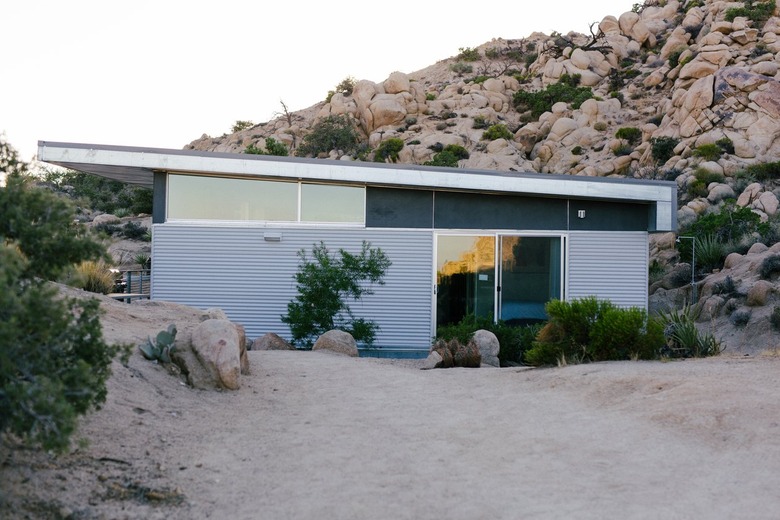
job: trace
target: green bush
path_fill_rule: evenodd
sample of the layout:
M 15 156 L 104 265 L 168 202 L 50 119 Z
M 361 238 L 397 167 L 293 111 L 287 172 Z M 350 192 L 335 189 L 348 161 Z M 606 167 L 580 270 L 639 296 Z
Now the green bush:
M 457 59 L 465 61 L 470 62 L 478 61 L 481 57 L 479 51 L 476 49 L 474 49 L 467 47 L 463 48 L 459 48 L 459 54 L 457 55 Z
M 696 266 L 698 272 L 708 273 L 714 270 L 722 267 L 727 253 L 727 246 L 719 241 L 712 234 L 708 234 L 703 236 L 698 236 L 695 238 L 696 244 Z
M 578 145 L 571 149 L 572 156 L 573 155 L 580 156 L 583 152 L 583 148 L 580 146 Z
M 723 151 L 719 145 L 715 144 L 704 144 L 695 148 L 693 152 L 694 156 L 699 157 L 706 161 L 715 161 L 719 160 Z
M 694 176 L 697 180 L 701 182 L 706 186 L 712 183 L 722 183 L 724 180 L 724 174 L 716 172 L 712 172 L 704 168 L 700 167 L 694 171 Z
M 664 341 L 661 327 L 646 315 L 646 311 L 636 308 L 624 309 L 616 306 L 610 302 L 592 297 L 586 297 L 568 302 L 559 300 L 553 300 L 547 303 L 545 308 L 549 317 L 548 323 L 540 330 L 532 347 L 525 355 L 526 362 L 533 365 L 548 365 L 622 359 L 650 359 L 654 357 Z
M 474 117 L 472 127 L 474 129 L 484 129 L 489 127 L 490 126 L 490 122 L 483 116 L 479 116 L 479 115 Z
M 505 139 L 511 141 L 514 136 L 504 124 L 500 123 L 490 126 L 483 134 L 481 139 L 491 141 L 498 139 Z
M 623 127 L 618 129 L 615 135 L 616 138 L 626 140 L 630 144 L 635 145 L 640 143 L 642 139 L 642 132 L 640 129 L 633 127 Z
M 634 151 L 633 147 L 629 144 L 623 143 L 616 147 L 613 151 L 614 155 L 619 157 L 629 155 Z
M 65 450 L 75 429 L 77 418 L 104 401 L 106 396 L 105 382 L 110 374 L 111 359 L 125 347 L 108 345 L 103 341 L 98 299 L 79 300 L 61 297 L 58 291 L 46 281 L 62 274 L 75 263 L 105 257 L 105 249 L 87 234 L 82 226 L 74 225 L 75 210 L 70 204 L 48 191 L 32 187 L 30 179 L 24 176 L 27 168 L 10 145 L 0 138 L 0 173 L 6 174 L 6 186 L 0 189 L 0 433 L 11 433 L 23 442 L 58 451 Z
M 759 215 L 750 210 L 750 208 L 737 206 L 733 200 L 725 202 L 718 212 L 713 212 L 703 215 L 691 224 L 680 230 L 680 234 L 700 237 L 708 235 L 712 235 L 716 240 L 722 243 L 737 243 L 744 237 L 756 233 L 760 236 L 767 232 L 769 225 L 761 222 Z M 683 243 L 679 248 L 683 257 L 690 259 L 690 247 Z
M 303 137 L 303 141 L 296 151 L 296 155 L 300 157 L 316 157 L 322 154 L 327 154 L 333 150 L 341 150 L 348 154 L 355 151 L 359 143 L 358 133 L 349 116 L 345 115 L 337 116 L 327 116 L 316 123 L 308 134 Z
M 389 161 L 395 163 L 399 157 L 399 153 L 404 146 L 403 140 L 399 138 L 391 138 L 381 143 L 375 152 L 374 157 L 374 162 L 385 162 Z
M 766 1 L 744 0 L 744 7 L 736 8 L 730 8 L 726 10 L 725 19 L 732 23 L 736 17 L 745 17 L 756 22 L 761 26 L 773 15 L 776 5 L 775 0 Z
M 654 160 L 659 163 L 665 163 L 674 156 L 674 149 L 679 144 L 679 140 L 671 137 L 660 137 L 651 139 L 651 154 Z
M 245 148 L 244 153 L 249 154 L 276 156 L 289 156 L 289 151 L 284 143 L 278 142 L 272 137 L 268 137 L 265 141 L 266 150 L 257 147 L 253 144 L 251 144 Z
M 700 333 L 695 324 L 695 315 L 690 307 L 686 306 L 682 309 L 659 313 L 659 318 L 664 328 L 664 335 L 666 342 L 660 353 L 662 357 L 675 358 L 704 357 L 718 355 L 722 350 L 721 344 L 710 333 Z
M 679 59 L 681 55 L 687 48 L 678 48 L 672 51 L 669 55 L 668 59 L 670 68 L 672 69 L 676 68 L 679 64 Z
M 733 141 L 729 137 L 724 137 L 717 140 L 715 144 L 720 148 L 723 153 L 734 154 L 735 152 Z
M 450 65 L 450 70 L 455 73 L 461 75 L 465 74 L 469 74 L 473 72 L 473 66 L 470 64 L 462 62 L 457 62 Z
M 780 273 L 780 255 L 776 254 L 767 257 L 763 260 L 760 269 L 760 274 L 762 278 L 766 279 L 770 279 L 776 274 Z
M 337 93 L 342 94 L 349 97 L 352 93 L 356 84 L 356 79 L 351 76 L 347 76 L 336 86 L 334 90 L 328 91 L 326 98 L 326 103 L 329 103 L 334 95 Z
M 435 154 L 431 161 L 424 162 L 424 165 L 429 166 L 457 167 L 458 163 L 461 159 L 466 159 L 470 156 L 468 151 L 463 147 L 459 145 L 448 145 L 439 152 Z
M 768 163 L 756 164 L 748 166 L 745 171 L 746 174 L 758 181 L 764 181 L 780 179 L 780 161 Z
M 384 274 L 392 263 L 380 248 L 371 248 L 369 243 L 364 241 L 360 254 L 354 254 L 339 248 L 338 255 L 330 253 L 324 243 L 313 245 L 311 260 L 304 250 L 299 251 L 300 264 L 295 277 L 298 294 L 287 306 L 287 314 L 281 317 L 281 321 L 289 325 L 294 345 L 310 348 L 318 336 L 332 329 L 340 329 L 350 333 L 356 341 L 362 342 L 368 347 L 372 346 L 378 326 L 373 322 L 360 318 L 355 318 L 347 302 L 347 298 L 358 301 L 365 295 L 373 294 L 372 284 L 384 285 Z
M 570 104 L 573 109 L 578 109 L 585 100 L 593 98 L 591 87 L 579 87 L 580 75 L 569 76 L 565 74 L 560 77 L 558 83 L 553 84 L 538 92 L 517 91 L 513 98 L 514 107 L 519 113 L 530 111 L 533 118 L 538 119 L 543 113 L 551 110 L 553 105 L 558 102 L 565 102 Z
M 254 123 L 250 120 L 238 120 L 231 126 L 231 133 L 236 133 L 250 128 L 254 126 Z

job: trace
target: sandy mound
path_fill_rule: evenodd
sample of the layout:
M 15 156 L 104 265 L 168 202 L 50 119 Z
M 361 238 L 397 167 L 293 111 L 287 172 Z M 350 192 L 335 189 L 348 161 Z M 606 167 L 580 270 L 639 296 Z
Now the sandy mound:
M 777 385 L 780 361 L 773 351 L 755 357 L 732 357 L 674 362 L 616 362 L 547 369 L 461 369 L 420 371 L 419 362 L 340 357 L 326 352 L 249 352 L 252 371 L 237 392 L 206 392 L 187 387 L 174 375 L 134 354 L 127 367 L 115 362 L 106 406 L 84 419 L 78 436 L 90 442 L 59 458 L 30 450 L 0 449 L 0 517 L 7 518 L 432 518 L 775 518 L 780 504 L 780 389 Z M 180 328 L 200 321 L 203 312 L 183 306 L 153 302 L 125 304 L 103 299 L 105 336 L 112 341 L 136 342 L 174 322 Z

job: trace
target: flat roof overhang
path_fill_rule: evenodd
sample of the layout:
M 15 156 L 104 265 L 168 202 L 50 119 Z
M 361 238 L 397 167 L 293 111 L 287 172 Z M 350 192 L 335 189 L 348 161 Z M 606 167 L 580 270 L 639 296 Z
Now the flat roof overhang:
M 45 162 L 127 183 L 152 188 L 155 172 L 223 175 L 308 181 L 351 183 L 372 186 L 495 193 L 507 193 L 617 201 L 654 204 L 655 208 L 655 231 L 676 231 L 676 208 L 677 186 L 674 182 L 548 174 L 508 172 L 360 162 L 297 158 L 137 147 L 38 141 L 38 159 Z

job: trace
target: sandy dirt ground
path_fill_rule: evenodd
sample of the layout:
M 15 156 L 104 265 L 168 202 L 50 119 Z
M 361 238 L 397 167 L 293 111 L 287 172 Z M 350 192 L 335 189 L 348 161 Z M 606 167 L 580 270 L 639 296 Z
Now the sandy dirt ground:
M 780 358 L 775 351 L 672 362 L 616 362 L 543 369 L 516 368 L 419 370 L 420 362 L 349 358 L 321 352 L 249 352 L 252 371 L 237 392 L 195 391 L 165 369 L 134 354 L 126 367 L 115 361 L 105 407 L 83 419 L 72 453 L 58 457 L 4 443 L 0 449 L 0 518 L 172 519 L 517 519 L 554 518 L 775 519 L 780 517 Z M 128 305 L 105 300 L 104 333 L 110 341 L 136 342 L 176 321 L 180 329 L 201 319 L 201 312 L 185 307 L 153 302 Z

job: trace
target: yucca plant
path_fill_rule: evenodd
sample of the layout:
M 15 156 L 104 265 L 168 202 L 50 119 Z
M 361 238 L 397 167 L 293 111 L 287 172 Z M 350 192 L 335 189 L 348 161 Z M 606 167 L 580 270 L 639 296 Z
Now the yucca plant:
M 710 333 L 703 333 L 698 330 L 695 324 L 696 315 L 690 305 L 682 308 L 659 313 L 659 317 L 664 326 L 664 334 L 666 341 L 666 345 L 661 351 L 662 356 L 673 358 L 698 357 L 704 357 L 718 355 L 722 350 L 722 344 Z

